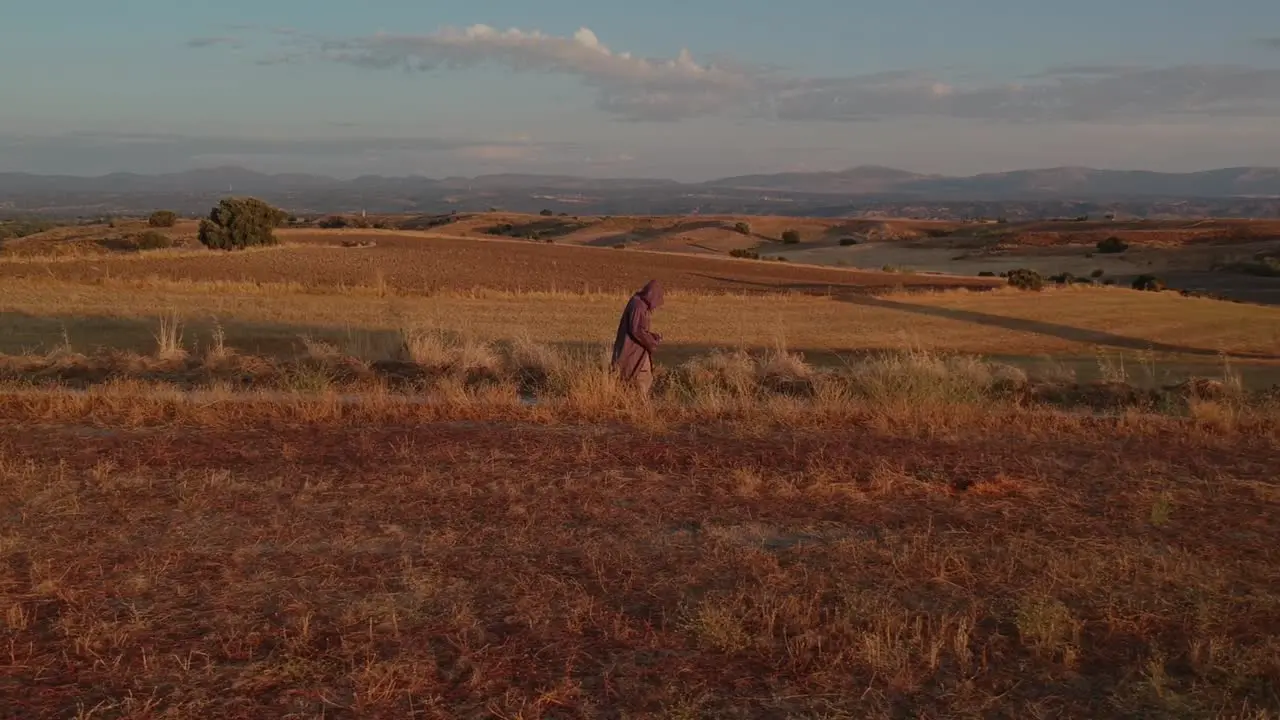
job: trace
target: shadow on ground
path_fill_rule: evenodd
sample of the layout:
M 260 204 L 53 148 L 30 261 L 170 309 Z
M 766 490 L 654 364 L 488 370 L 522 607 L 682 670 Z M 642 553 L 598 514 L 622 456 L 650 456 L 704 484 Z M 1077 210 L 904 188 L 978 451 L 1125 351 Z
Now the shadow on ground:
M 826 284 L 795 283 L 786 285 L 772 285 L 768 287 L 823 294 L 848 303 L 921 315 L 1028 333 L 1038 334 L 1086 344 L 1123 350 L 1145 351 L 1199 357 L 1222 357 L 1220 350 L 1165 343 L 1061 324 L 958 309 L 919 305 L 895 301 L 862 292 L 848 292 L 837 286 Z M 1280 360 L 1280 355 L 1260 353 L 1234 353 L 1229 357 L 1246 360 L 1269 361 Z M 759 283 L 710 275 L 700 275 L 705 278 L 747 286 L 765 287 Z
M 192 320 L 182 325 L 182 346 L 197 356 L 214 346 L 216 331 L 223 332 L 225 345 L 239 353 L 288 360 L 308 354 L 308 344 L 323 343 L 344 354 L 370 359 L 395 357 L 403 341 L 399 331 L 387 328 L 349 328 L 287 324 L 251 323 L 231 321 L 215 325 L 211 319 Z M 157 351 L 158 320 L 149 318 L 46 316 L 9 312 L 0 314 L 0 355 L 40 355 L 69 346 L 71 351 L 91 355 L 102 350 L 122 350 L 147 355 Z M 1120 368 L 1134 384 L 1150 386 L 1176 383 L 1191 377 L 1221 377 L 1225 367 L 1216 353 L 1176 348 L 1186 359 L 1140 363 L 1111 359 L 1104 364 L 1094 355 L 1066 356 L 990 355 L 987 359 L 1020 367 L 1032 377 L 1069 374 L 1084 382 L 1111 376 Z M 809 364 L 823 368 L 844 368 L 860 360 L 884 353 L 885 349 L 860 347 L 832 348 L 791 347 Z M 773 349 L 765 346 L 726 347 L 692 343 L 663 345 L 656 357 L 657 366 L 670 368 L 710 352 L 742 350 L 756 354 Z M 1249 388 L 1262 388 L 1280 384 L 1280 364 L 1249 363 L 1247 358 L 1230 366 Z M 604 356 L 613 340 L 611 327 L 595 342 L 551 343 L 560 350 Z M 858 295 L 847 300 L 911 312 L 938 310 Z M 1102 334 L 1034 322 L 1028 331 L 1073 332 L 1084 342 L 1096 342 Z M 1108 346 L 1120 349 L 1152 349 L 1146 344 L 1133 338 L 1120 338 Z M 978 313 L 964 313 L 956 318 L 975 322 L 1010 319 Z

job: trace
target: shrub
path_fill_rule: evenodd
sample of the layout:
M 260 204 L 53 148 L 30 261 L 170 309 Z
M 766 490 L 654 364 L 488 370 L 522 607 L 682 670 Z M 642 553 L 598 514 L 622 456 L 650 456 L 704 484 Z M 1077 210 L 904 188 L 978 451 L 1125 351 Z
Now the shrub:
M 160 210 L 152 213 L 149 218 L 148 222 L 149 226 L 157 228 L 167 228 L 172 227 L 176 224 L 177 216 L 174 211 Z
M 1110 254 L 1122 253 L 1129 249 L 1129 244 L 1117 237 L 1114 236 L 1098 242 L 1096 248 L 1099 253 Z
M 8 222 L 0 222 L 0 240 L 15 238 L 20 238 L 44 232 L 57 227 L 57 223 L 40 220 L 17 220 Z
M 340 229 L 348 227 L 348 220 L 342 216 L 332 215 L 322 219 L 318 223 L 318 227 L 325 229 Z
M 741 249 L 735 249 L 730 251 L 730 256 L 737 258 L 752 259 L 759 260 L 760 257 L 759 253 L 751 250 Z
M 1160 292 L 1166 289 L 1166 285 L 1164 281 L 1157 277 L 1149 274 L 1143 274 L 1134 279 L 1131 286 L 1134 290 Z
M 1039 291 L 1043 289 L 1044 281 L 1043 277 L 1036 271 L 1028 269 L 1017 269 L 1009 272 L 1007 277 L 1009 285 L 1022 290 L 1031 291 Z
M 752 231 L 750 225 L 745 222 L 737 222 L 734 226 L 734 230 L 739 233 L 743 235 L 750 235 Z
M 548 209 L 544 209 L 540 211 L 540 215 L 544 217 L 552 217 L 554 214 L 552 210 Z
M 980 271 L 978 274 L 979 277 L 995 277 L 996 273 L 989 271 Z
M 152 230 L 141 233 L 134 237 L 133 242 L 136 248 L 141 251 L 169 248 L 173 246 L 173 241 L 167 236 L 157 231 Z
M 1089 277 L 1096 278 L 1094 279 L 1101 278 L 1105 274 L 1103 269 L 1099 268 L 1092 271 Z
M 201 221 L 198 236 L 201 243 L 212 249 L 230 250 L 258 246 L 274 245 L 279 242 L 272 231 L 286 221 L 288 214 L 256 198 L 226 198 L 211 210 L 208 217 Z
M 800 243 L 800 236 L 798 232 L 794 230 L 787 230 L 782 233 L 781 239 L 784 244 L 796 244 Z
M 1072 273 L 1066 272 L 1055 275 L 1049 276 L 1048 280 L 1061 285 L 1070 284 L 1076 281 L 1075 277 Z
M 1260 255 L 1249 261 L 1235 263 L 1226 267 L 1237 272 L 1264 277 L 1280 277 L 1280 257 Z
M 855 237 L 844 237 L 839 240 L 839 245 L 843 247 L 854 246 L 859 244 L 859 239 Z

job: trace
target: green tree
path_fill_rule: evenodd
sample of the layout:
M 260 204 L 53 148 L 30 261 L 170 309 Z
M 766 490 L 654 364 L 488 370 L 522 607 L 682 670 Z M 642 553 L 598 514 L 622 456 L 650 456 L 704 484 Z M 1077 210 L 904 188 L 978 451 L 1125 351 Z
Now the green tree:
M 784 244 L 797 244 L 801 241 L 799 233 L 795 230 L 787 230 L 782 233 L 781 239 Z
M 199 228 L 199 241 L 210 249 L 232 250 L 256 246 L 276 245 L 278 241 L 273 231 L 287 221 L 288 214 L 256 198 L 225 198 L 211 210 L 208 218 L 201 221 Z
M 175 212 L 166 210 L 159 210 L 152 213 L 149 218 L 149 226 L 157 228 L 167 228 L 172 227 L 176 224 L 177 216 Z

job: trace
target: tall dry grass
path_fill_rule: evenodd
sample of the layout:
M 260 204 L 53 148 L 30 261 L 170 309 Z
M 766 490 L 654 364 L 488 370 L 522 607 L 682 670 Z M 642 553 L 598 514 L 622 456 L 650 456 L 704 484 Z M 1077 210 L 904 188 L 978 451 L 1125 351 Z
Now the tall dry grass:
M 625 418 L 636 422 L 657 423 L 657 418 L 721 418 L 761 428 L 774 424 L 860 421 L 870 417 L 944 431 L 987 414 L 1026 406 L 1115 413 L 1129 411 L 1180 416 L 1214 433 L 1271 427 L 1280 415 L 1280 397 L 1248 392 L 1228 358 L 1223 360 L 1220 376 L 1161 390 L 1144 390 L 1118 382 L 1080 383 L 1068 376 L 1031 379 L 1021 369 L 972 355 L 938 353 L 919 348 L 844 359 L 842 365 L 817 367 L 779 340 L 765 351 L 714 350 L 671 366 L 657 366 L 652 398 L 642 398 L 611 371 L 607 345 L 567 347 L 540 342 L 527 332 L 500 340 L 404 314 L 396 334 L 355 329 L 323 339 L 307 336 L 295 338 L 302 352 L 291 359 L 243 354 L 230 347 L 216 317 L 210 332 L 197 332 L 194 344 L 208 343 L 203 353 L 189 353 L 179 314 L 170 311 L 156 322 L 154 354 L 144 356 L 122 351 L 101 351 L 89 356 L 72 351 L 68 337 L 61 348 L 40 356 L 0 356 L 0 381 L 14 388 L 67 386 L 90 389 L 119 379 L 183 390 L 267 391 L 295 396 L 345 396 L 348 403 L 376 396 L 391 402 L 426 400 L 466 414 L 504 413 L 515 404 L 534 402 L 554 413 L 582 418 Z
M 183 345 L 183 337 L 181 320 L 175 311 L 160 317 L 157 329 L 154 335 L 156 342 L 156 355 L 159 359 L 166 360 L 182 359 L 188 353 Z

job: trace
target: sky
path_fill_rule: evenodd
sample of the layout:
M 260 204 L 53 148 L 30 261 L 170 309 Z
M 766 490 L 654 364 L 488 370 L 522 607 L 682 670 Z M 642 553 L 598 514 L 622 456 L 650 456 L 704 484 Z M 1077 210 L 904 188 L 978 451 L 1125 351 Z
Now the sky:
M 511 172 L 699 180 L 744 173 L 837 170 L 860 165 L 883 165 L 921 172 L 963 175 L 1033 167 L 1078 166 L 1179 171 L 1280 163 L 1280 3 L 1273 0 L 732 0 L 468 0 L 366 0 L 362 4 L 280 0 L 0 0 L 0 171 L 91 175 L 119 171 L 155 173 L 231 164 L 266 172 L 448 176 Z

